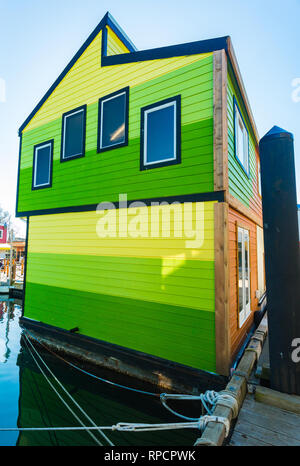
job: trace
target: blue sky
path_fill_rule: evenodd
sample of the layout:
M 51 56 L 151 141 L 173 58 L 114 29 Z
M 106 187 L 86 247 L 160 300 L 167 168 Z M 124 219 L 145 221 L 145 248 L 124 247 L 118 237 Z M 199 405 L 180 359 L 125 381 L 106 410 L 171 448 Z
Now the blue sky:
M 182 1 L 172 0 L 121 0 L 12 0 L 0 0 L 0 80 L 5 80 L 5 102 L 0 102 L 0 204 L 14 213 L 16 186 L 18 150 L 18 128 L 108 10 L 140 50 L 227 35 L 231 36 L 259 133 L 261 137 L 275 124 L 294 133 L 298 187 L 298 202 L 300 203 L 300 38 L 299 30 L 300 0 L 262 0 L 217 0 L 211 1 L 189 0 Z

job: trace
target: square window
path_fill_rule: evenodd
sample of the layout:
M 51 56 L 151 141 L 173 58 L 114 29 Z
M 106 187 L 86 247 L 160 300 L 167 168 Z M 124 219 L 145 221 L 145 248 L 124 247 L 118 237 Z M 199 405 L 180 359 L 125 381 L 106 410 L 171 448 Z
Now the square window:
M 245 123 L 238 106 L 236 101 L 234 98 L 234 111 L 235 115 L 234 120 L 235 142 L 235 155 L 239 162 L 242 166 L 247 175 L 249 176 L 249 138 L 248 131 L 246 127 Z
M 61 162 L 69 160 L 72 160 L 76 158 L 83 157 L 85 152 L 85 143 L 86 121 L 86 106 L 83 106 L 71 111 L 64 114 L 62 118 L 62 137 L 61 158 Z
M 181 128 L 181 96 L 177 96 L 148 106 L 141 109 L 141 170 L 177 164 L 181 162 L 180 144 Z
M 129 145 L 128 144 L 128 122 L 129 100 L 129 87 L 126 88 L 99 99 L 98 143 L 98 152 L 101 152 Z
M 32 189 L 38 189 L 50 187 L 52 186 L 52 175 L 53 153 L 53 147 L 54 141 L 52 140 L 47 142 L 39 144 L 34 147 L 33 177 L 32 184 Z

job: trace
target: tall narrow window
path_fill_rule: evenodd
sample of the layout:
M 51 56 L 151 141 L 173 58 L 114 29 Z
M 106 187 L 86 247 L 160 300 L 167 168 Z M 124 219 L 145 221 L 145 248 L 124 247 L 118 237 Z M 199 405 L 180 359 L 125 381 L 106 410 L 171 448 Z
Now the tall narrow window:
M 61 162 L 69 160 L 72 160 L 76 158 L 83 157 L 85 152 L 85 143 L 86 121 L 86 105 L 78 108 L 64 114 L 62 118 L 62 137 L 61 158 Z
M 99 99 L 99 115 L 98 122 L 99 126 L 98 131 L 98 152 L 101 152 L 117 148 L 128 145 L 128 122 L 129 100 L 129 87 L 118 91 Z
M 250 242 L 249 231 L 243 228 L 238 227 L 238 239 L 237 237 L 238 245 L 238 292 L 239 327 L 241 327 L 244 323 L 248 317 L 251 311 L 250 306 L 251 295 L 250 280 Z
M 3 230 L 0 230 L 0 240 L 4 239 L 3 238 Z
M 51 140 L 44 143 L 39 144 L 34 147 L 33 175 L 32 184 L 32 190 L 50 187 L 52 186 L 52 175 L 53 153 L 53 145 L 55 141 Z
M 260 196 L 262 196 L 261 179 L 261 170 L 260 161 L 258 160 L 257 172 L 258 180 L 258 192 Z
M 245 171 L 248 176 L 249 174 L 249 138 L 247 129 L 244 121 L 236 101 L 234 98 L 234 102 L 235 124 L 234 123 L 235 131 L 235 155 Z
M 141 109 L 141 170 L 143 170 L 181 163 L 180 145 L 181 125 L 181 97 L 177 96 L 172 98 L 150 105 Z

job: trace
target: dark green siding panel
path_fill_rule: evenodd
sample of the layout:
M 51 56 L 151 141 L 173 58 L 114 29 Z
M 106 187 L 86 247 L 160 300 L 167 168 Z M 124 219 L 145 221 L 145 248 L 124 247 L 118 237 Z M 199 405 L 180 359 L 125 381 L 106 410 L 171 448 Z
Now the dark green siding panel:
M 78 325 L 81 334 L 150 354 L 200 369 L 211 371 L 215 370 L 214 313 L 205 311 L 188 309 L 169 305 L 130 299 L 49 286 L 28 282 L 26 288 L 25 317 L 33 319 L 68 330 Z
M 21 212 L 79 205 L 96 204 L 102 201 L 118 201 L 118 193 L 128 193 L 128 200 L 206 192 L 212 192 L 214 188 L 213 171 L 213 67 L 212 56 L 211 56 L 140 85 L 130 88 L 129 123 L 129 146 L 97 154 L 97 135 L 98 103 L 91 104 L 87 108 L 86 151 L 85 158 L 60 163 L 61 129 L 61 118 L 24 133 L 22 145 L 18 211 Z M 182 164 L 140 171 L 140 109 L 144 106 L 179 94 L 181 95 L 182 103 Z M 33 154 L 33 145 L 54 138 L 54 153 L 53 188 L 31 191 Z

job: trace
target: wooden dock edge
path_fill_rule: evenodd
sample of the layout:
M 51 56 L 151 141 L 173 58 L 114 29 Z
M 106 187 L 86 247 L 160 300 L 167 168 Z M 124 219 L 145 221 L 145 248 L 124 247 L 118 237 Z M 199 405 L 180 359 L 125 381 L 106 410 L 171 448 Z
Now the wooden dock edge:
M 236 399 L 238 404 L 238 413 L 241 408 L 247 393 L 247 382 L 255 364 L 257 362 L 262 350 L 263 344 L 268 332 L 267 315 L 266 313 L 259 326 L 252 337 L 237 368 L 234 372 L 230 380 L 225 389 L 222 393 L 228 393 Z M 225 439 L 225 427 L 223 423 L 209 422 L 203 432 L 201 437 L 197 439 L 195 446 L 222 446 Z M 221 400 L 216 406 L 213 415 L 226 418 L 231 425 L 233 418 L 233 409 L 222 404 Z
M 300 414 L 300 396 L 295 395 L 291 395 L 280 392 L 261 386 L 257 386 L 255 393 L 255 400 L 263 403 L 269 405 L 298 414 Z

